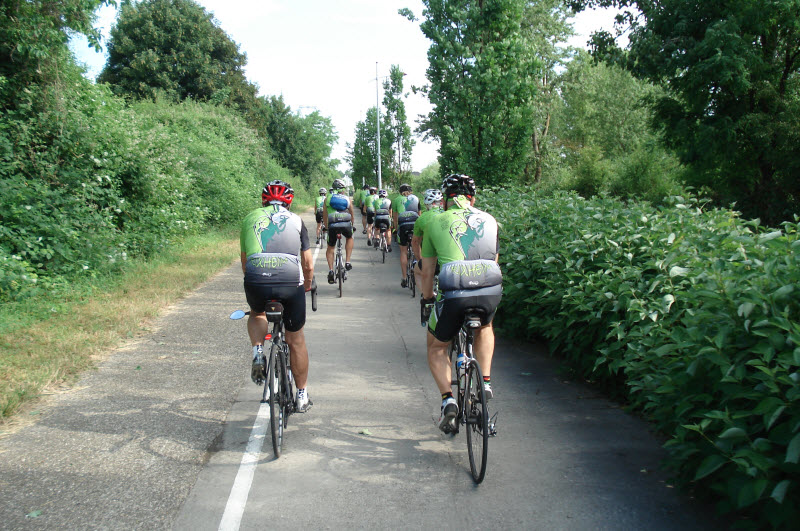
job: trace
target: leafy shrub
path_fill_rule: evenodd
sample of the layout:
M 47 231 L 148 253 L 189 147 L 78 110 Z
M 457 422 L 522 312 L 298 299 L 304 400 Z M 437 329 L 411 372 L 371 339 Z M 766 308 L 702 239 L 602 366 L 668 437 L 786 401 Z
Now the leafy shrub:
M 718 496 L 720 509 L 751 518 L 754 525 L 784 526 L 798 517 L 800 442 L 800 274 L 797 224 L 787 223 L 782 230 L 762 229 L 757 222 L 743 222 L 735 212 L 719 209 L 708 210 L 694 197 L 674 197 L 660 209 L 645 203 L 625 203 L 602 196 L 589 201 L 569 192 L 542 197 L 514 189 L 486 191 L 479 198 L 501 223 L 501 259 L 504 272 L 504 301 L 497 315 L 502 329 L 526 337 L 543 336 L 577 372 L 603 385 L 649 417 L 668 437 L 669 463 L 681 483 Z

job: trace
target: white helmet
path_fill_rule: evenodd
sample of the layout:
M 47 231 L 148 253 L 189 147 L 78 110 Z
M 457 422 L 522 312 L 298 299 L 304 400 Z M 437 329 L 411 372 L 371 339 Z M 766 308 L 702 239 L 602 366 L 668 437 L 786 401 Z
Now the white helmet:
M 427 189 L 424 193 L 424 203 L 427 205 L 432 205 L 430 204 L 441 202 L 443 199 L 443 195 L 441 191 L 437 189 Z

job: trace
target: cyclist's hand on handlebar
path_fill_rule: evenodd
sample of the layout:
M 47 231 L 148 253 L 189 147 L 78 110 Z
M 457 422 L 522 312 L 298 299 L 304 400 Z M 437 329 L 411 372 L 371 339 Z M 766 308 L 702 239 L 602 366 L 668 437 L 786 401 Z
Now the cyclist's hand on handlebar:
M 312 290 L 316 289 L 316 284 L 315 277 L 313 277 L 309 280 L 310 279 L 305 279 L 304 284 L 304 288 L 306 292 L 312 291 Z

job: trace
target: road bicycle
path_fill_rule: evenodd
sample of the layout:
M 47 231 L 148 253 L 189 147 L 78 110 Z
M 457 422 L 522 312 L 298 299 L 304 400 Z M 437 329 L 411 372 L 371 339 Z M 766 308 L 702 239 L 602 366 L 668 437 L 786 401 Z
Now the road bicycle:
M 415 258 L 413 250 L 410 242 L 407 246 L 407 255 L 406 278 L 406 286 L 410 289 L 411 293 L 411 297 L 414 298 L 416 291 L 416 283 L 414 271 L 415 262 Z
M 338 290 L 340 299 L 343 295 L 343 282 L 347 278 L 342 246 L 342 235 L 337 232 L 337 241 L 335 258 L 334 269 L 334 273 L 338 283 Z
M 385 235 L 385 229 L 381 228 L 376 230 L 380 231 L 379 232 L 379 237 L 375 238 L 374 247 L 377 251 L 379 248 L 382 253 L 382 262 L 385 263 L 386 258 L 386 254 L 388 251 L 388 244 Z
M 496 414 L 490 419 L 481 367 L 473 355 L 474 330 L 481 327 L 480 316 L 475 308 L 466 312 L 461 328 L 452 343 L 449 354 L 453 368 L 454 377 L 451 383 L 455 388 L 455 396 L 458 407 L 458 412 L 453 425 L 448 431 L 454 435 L 458 433 L 461 426 L 465 427 L 471 473 L 474 481 L 478 484 L 482 482 L 485 476 L 488 454 L 488 438 L 496 435 Z
M 295 412 L 295 400 L 289 347 L 285 337 L 285 330 L 283 318 L 283 305 L 277 301 L 269 301 L 266 306 L 266 315 L 268 322 L 272 324 L 272 330 L 265 335 L 264 345 L 270 345 L 270 351 L 267 360 L 267 367 L 263 375 L 264 387 L 261 403 L 269 403 L 270 421 L 270 429 L 274 454 L 277 459 L 281 455 L 284 429 L 288 426 L 288 418 Z M 317 310 L 317 288 L 315 280 L 312 280 L 311 295 L 313 312 Z M 230 319 L 238 320 L 251 313 L 238 310 L 231 314 Z

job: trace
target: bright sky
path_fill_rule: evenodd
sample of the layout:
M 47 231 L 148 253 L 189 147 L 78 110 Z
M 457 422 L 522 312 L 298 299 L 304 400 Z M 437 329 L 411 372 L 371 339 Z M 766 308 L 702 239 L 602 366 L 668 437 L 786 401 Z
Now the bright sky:
M 408 7 L 420 19 L 424 5 L 418 0 L 278 0 L 197 0 L 207 11 L 212 12 L 222 28 L 247 56 L 246 76 L 258 86 L 260 95 L 281 95 L 293 111 L 305 114 L 317 109 L 324 116 L 330 117 L 340 139 L 331 156 L 340 160 L 339 170 L 345 171 L 346 142 L 353 143 L 356 122 L 364 120 L 367 109 L 376 105 L 376 62 L 378 78 L 387 76 L 391 65 L 396 64 L 406 73 L 404 88 L 410 93 L 406 102 L 406 111 L 412 131 L 416 126 L 417 115 L 428 113 L 432 108 L 424 97 L 411 93 L 411 85 L 424 85 L 429 43 L 419 28 L 419 22 L 413 23 L 397 14 L 398 9 Z M 568 44 L 583 47 L 591 32 L 601 28 L 610 29 L 613 22 L 612 11 L 580 13 L 575 22 L 576 35 Z M 79 61 L 87 64 L 91 79 L 99 73 L 105 62 L 105 56 L 87 47 L 83 39 L 71 43 Z M 438 145 L 418 141 L 412 153 L 412 170 L 419 171 L 436 160 Z M 102 8 L 96 25 L 107 36 L 116 18 L 116 9 Z

